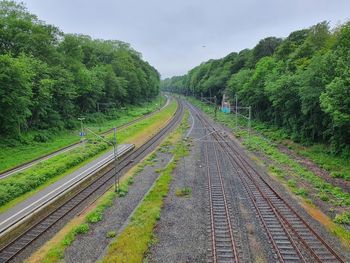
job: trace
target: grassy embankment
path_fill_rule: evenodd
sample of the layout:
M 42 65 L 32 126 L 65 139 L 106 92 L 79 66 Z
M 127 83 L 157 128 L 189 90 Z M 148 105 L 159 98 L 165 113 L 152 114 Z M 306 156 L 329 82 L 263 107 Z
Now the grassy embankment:
M 74 130 L 68 130 L 56 132 L 50 131 L 32 131 L 23 135 L 23 139 L 24 143 L 12 145 L 5 144 L 0 142 L 0 173 L 8 169 L 50 153 L 74 143 L 79 142 L 80 138 L 78 135 L 79 129 Z M 117 116 L 110 116 L 108 117 L 101 114 L 97 115 L 86 116 L 85 125 L 95 132 L 102 132 L 107 130 L 116 126 L 120 126 L 155 110 L 159 107 L 159 100 L 158 98 L 148 103 L 145 103 L 139 106 L 129 106 L 120 112 L 119 112 Z M 38 136 L 43 139 L 48 141 L 42 142 L 34 141 Z M 162 96 L 162 105 L 164 102 L 166 97 Z
M 160 145 L 160 147 L 146 157 L 137 165 L 132 168 L 121 180 L 121 187 L 126 194 L 129 186 L 133 183 L 135 177 L 139 175 L 146 165 L 153 165 L 156 155 L 156 151 L 169 151 L 171 145 L 176 145 L 173 149 L 174 158 L 164 170 L 155 171 L 160 173 L 159 177 L 151 190 L 133 215 L 131 222 L 118 238 L 112 242 L 111 247 L 104 261 L 109 260 L 116 262 L 112 259 L 118 257 L 118 262 L 142 262 L 142 258 L 150 243 L 153 242 L 153 228 L 160 215 L 160 211 L 163 199 L 167 194 L 171 177 L 171 173 L 180 157 L 187 153 L 188 146 L 179 142 L 183 129 L 187 127 L 188 119 L 188 113 L 186 113 L 181 125 Z M 80 234 L 85 234 L 89 232 L 90 225 L 103 220 L 104 211 L 113 204 L 114 199 L 125 195 L 119 196 L 112 189 L 103 195 L 90 209 L 80 216 L 75 218 L 68 224 L 54 237 L 28 259 L 26 263 L 43 262 L 61 262 L 64 257 L 64 251 L 76 238 Z M 113 238 L 117 233 L 113 231 L 106 234 L 106 238 Z M 112 250 L 117 247 L 118 253 Z M 120 258 L 120 252 L 124 255 Z
M 301 197 L 303 201 L 303 205 L 309 213 L 321 222 L 340 238 L 347 247 L 350 248 L 350 231 L 348 230 L 350 223 L 350 216 L 349 212 L 350 206 L 350 195 L 339 187 L 333 185 L 327 182 L 304 167 L 288 155 L 280 151 L 276 143 L 281 143 L 282 137 L 284 133 L 278 130 L 270 129 L 265 125 L 253 123 L 252 127 L 253 131 L 249 141 L 246 121 L 242 119 L 239 120 L 239 125 L 245 128 L 236 129 L 234 115 L 217 112 L 217 120 L 227 126 L 235 130 L 234 135 L 240 138 L 244 145 L 250 150 L 262 153 L 274 162 L 268 163 L 264 160 L 255 156 L 261 162 L 268 167 L 269 173 L 274 176 L 288 188 L 294 194 Z M 323 161 L 323 167 L 327 168 L 332 173 L 334 168 L 338 174 L 343 174 L 345 178 L 350 168 L 350 163 L 338 157 L 325 154 L 316 150 L 318 146 L 306 147 L 293 143 L 293 148 L 302 148 L 304 154 L 317 163 Z M 330 209 L 330 213 L 334 214 L 333 221 L 325 215 L 319 212 L 313 204 L 317 202 L 325 202 Z M 210 116 L 214 118 L 214 112 L 213 107 L 194 99 L 189 99 L 192 103 L 200 108 Z M 264 127 L 263 136 L 259 134 L 262 129 Z M 341 162 L 345 167 L 337 167 Z
M 49 185 L 66 175 L 79 168 L 83 165 L 112 148 L 102 141 L 96 144 L 92 143 L 88 143 L 84 146 L 73 150 L 68 153 L 61 154 L 35 165 L 27 170 L 4 179 L 0 181 L 0 212 L 3 212 L 23 200 L 34 194 L 38 191 Z M 125 129 L 118 131 L 118 143 L 133 143 L 139 145 L 167 123 L 176 111 L 177 105 L 175 100 L 164 109 L 148 118 L 134 124 Z M 112 139 L 113 135 L 108 135 L 106 139 Z

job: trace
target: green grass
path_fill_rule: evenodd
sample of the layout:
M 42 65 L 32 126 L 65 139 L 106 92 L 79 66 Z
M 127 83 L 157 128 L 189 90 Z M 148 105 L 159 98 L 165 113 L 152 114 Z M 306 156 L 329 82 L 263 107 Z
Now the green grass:
M 337 214 L 334 219 L 334 222 L 340 224 L 345 224 L 350 225 L 350 212 L 344 212 L 341 214 Z
M 106 143 L 101 142 L 96 144 L 92 143 L 87 144 L 83 147 L 76 148 L 68 153 L 61 154 L 37 164 L 30 168 L 0 181 L 0 211 L 4 211 L 12 207 L 22 200 L 22 196 L 28 193 L 31 193 L 25 196 L 28 197 L 36 193 L 42 185 L 46 185 L 47 182 L 53 183 L 62 177 L 68 171 L 72 172 L 75 169 L 79 168 L 84 161 L 91 160 L 98 155 L 99 155 L 105 152 L 110 148 Z M 177 103 L 174 101 L 163 110 L 148 118 L 136 123 L 129 127 L 118 132 L 118 142 L 122 143 L 142 133 L 143 131 L 159 122 L 164 122 L 173 115 L 177 107 Z M 111 139 L 112 135 L 106 137 L 107 139 Z
M 44 257 L 43 262 L 61 262 L 64 258 L 64 251 L 75 239 L 77 235 L 77 229 L 87 225 L 96 223 L 102 220 L 104 212 L 107 208 L 112 206 L 114 199 L 120 195 L 114 191 L 108 191 L 101 199 L 96 207 L 86 215 L 83 223 L 75 227 L 65 235 L 59 244 L 51 248 Z M 161 196 L 163 199 L 166 195 L 168 190 L 168 183 L 171 178 L 171 172 L 175 166 L 176 160 L 174 160 L 164 171 L 157 181 L 155 185 L 144 200 L 146 202 L 154 204 L 154 198 Z M 141 217 L 145 220 L 153 220 L 158 221 L 160 218 L 160 208 L 154 207 L 151 209 L 143 203 L 143 206 L 137 209 L 141 215 L 146 217 Z M 141 172 L 146 165 L 146 161 L 153 160 L 156 158 L 156 153 L 152 153 L 143 163 L 138 164 L 138 167 L 132 176 L 120 184 L 121 189 L 127 189 L 131 178 L 131 180 Z M 178 159 L 181 153 L 188 152 L 181 148 L 183 146 L 179 145 L 175 148 L 174 153 Z M 116 236 L 116 231 L 108 231 L 105 238 L 112 238 Z M 152 214 L 152 219 L 142 213 L 146 210 Z M 135 222 L 136 212 L 133 216 L 132 222 Z M 185 122 L 188 118 L 188 112 L 184 119 Z M 179 128 L 174 132 L 175 133 L 179 133 Z M 137 217 L 138 221 L 141 218 Z M 174 136 L 172 134 L 168 137 Z M 148 239 L 147 243 L 151 239 Z M 140 241 L 134 240 L 136 242 Z M 142 167 L 142 169 L 138 168 Z M 157 202 L 158 205 L 159 200 Z
M 185 188 L 177 189 L 176 190 L 175 195 L 178 197 L 187 197 L 191 195 L 192 189 L 188 187 L 183 187 Z
M 150 191 L 132 216 L 131 221 L 121 234 L 110 244 L 107 253 L 102 260 L 102 262 L 123 262 L 127 263 L 132 262 L 142 262 L 145 254 L 150 246 L 155 242 L 153 231 L 155 225 L 160 218 L 160 213 L 163 203 L 163 199 L 167 196 L 172 178 L 172 173 L 180 157 L 184 154 L 188 152 L 188 145 L 184 145 L 181 141 L 178 141 L 173 151 L 174 155 L 174 159 L 162 172 Z M 187 125 L 188 112 L 182 123 L 182 126 L 177 129 L 177 133 L 183 131 L 183 125 Z
M 7 145 L 3 143 L 0 143 L 0 172 L 4 171 L 21 164 L 27 162 L 76 142 L 80 140 L 78 133 L 79 127 L 76 131 L 68 130 L 56 132 L 50 131 L 31 131 L 24 135 L 24 143 L 15 143 L 15 145 Z M 117 117 L 111 117 L 110 121 L 104 115 L 97 115 L 102 118 L 95 118 L 87 116 L 87 121 L 86 125 L 95 132 L 100 132 L 105 131 L 113 127 L 122 125 L 150 112 L 154 111 L 158 108 L 159 102 L 158 98 L 151 102 L 143 104 L 139 106 L 129 106 L 127 109 L 120 112 Z M 34 138 L 39 135 L 44 136 L 48 140 L 45 142 L 36 142 Z M 162 101 L 164 102 L 165 98 L 163 96 Z

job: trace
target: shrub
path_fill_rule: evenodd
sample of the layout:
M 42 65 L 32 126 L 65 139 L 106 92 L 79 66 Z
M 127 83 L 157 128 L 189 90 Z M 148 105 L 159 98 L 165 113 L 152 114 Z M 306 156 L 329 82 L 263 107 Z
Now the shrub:
M 336 223 L 341 224 L 346 224 L 350 225 L 350 212 L 345 212 L 341 214 L 337 214 L 335 217 L 333 221 Z
M 134 178 L 133 177 L 129 177 L 127 181 L 127 182 L 128 185 L 132 185 L 134 182 Z
M 306 189 L 304 188 L 295 188 L 293 192 L 297 195 L 304 197 L 307 197 L 308 195 L 308 193 Z
M 35 142 L 41 142 L 41 143 L 49 141 L 49 137 L 46 135 L 42 133 L 38 133 L 40 134 L 36 134 L 33 139 Z
M 188 196 L 190 195 L 192 191 L 191 188 L 187 187 L 181 189 L 177 189 L 175 195 L 179 197 L 183 197 Z
M 294 179 L 290 179 L 289 181 L 288 179 L 288 186 L 292 188 L 295 188 L 296 186 L 296 181 Z
M 26 193 L 36 188 L 45 183 L 49 180 L 65 172 L 71 168 L 77 165 L 107 148 L 107 144 L 97 144 L 95 145 L 87 145 L 83 148 L 72 150 L 69 155 L 59 155 L 38 164 L 29 169 L 4 179 L 0 181 L 0 188 L 1 192 L 0 205 L 1 206 Z
M 84 234 L 88 232 L 89 230 L 89 225 L 85 223 L 83 224 L 82 224 L 76 227 L 74 231 L 74 233 L 79 234 Z
M 89 223 L 96 223 L 102 220 L 103 216 L 103 213 L 101 209 L 97 209 L 99 210 L 94 211 L 91 213 L 87 215 L 86 220 Z
M 106 237 L 108 238 L 112 238 L 116 236 L 116 232 L 114 231 L 109 231 L 108 233 L 107 231 Z

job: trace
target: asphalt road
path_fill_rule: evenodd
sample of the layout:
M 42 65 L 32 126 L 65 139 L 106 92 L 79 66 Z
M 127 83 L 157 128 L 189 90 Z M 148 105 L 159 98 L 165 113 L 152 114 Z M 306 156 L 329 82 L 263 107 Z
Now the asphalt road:
M 0 214 L 0 235 L 7 229 L 15 224 L 35 211 L 41 208 L 54 199 L 66 192 L 70 188 L 76 184 L 83 179 L 91 175 L 98 170 L 104 165 L 109 162 L 112 162 L 114 158 L 113 150 L 111 150 L 78 169 L 74 172 L 64 177 L 42 190 L 38 192 L 34 195 L 19 203 L 17 205 L 5 212 Z M 122 156 L 126 153 L 134 148 L 134 145 L 130 144 L 126 144 L 124 145 L 118 145 L 117 152 L 118 156 Z

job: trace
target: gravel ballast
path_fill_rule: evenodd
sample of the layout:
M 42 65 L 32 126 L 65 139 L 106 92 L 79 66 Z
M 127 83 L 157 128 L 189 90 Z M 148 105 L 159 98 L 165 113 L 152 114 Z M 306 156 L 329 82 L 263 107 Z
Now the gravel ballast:
M 207 183 L 201 159 L 200 146 L 195 144 L 190 154 L 183 159 L 180 159 L 173 174 L 173 179 L 168 196 L 166 198 L 161 213 L 161 218 L 155 229 L 155 235 L 157 242 L 150 250 L 147 258 L 149 262 L 160 262 L 164 263 L 183 262 L 206 262 L 207 236 L 206 228 L 207 220 Z M 183 197 L 176 196 L 176 190 L 184 188 L 188 186 L 191 190 L 191 194 Z
M 157 150 L 157 155 L 153 165 L 146 165 L 144 169 L 138 175 L 134 177 L 134 183 L 129 185 L 128 194 L 122 198 L 116 198 L 112 206 L 106 209 L 102 221 L 94 224 L 90 224 L 90 231 L 86 234 L 82 235 L 78 235 L 77 239 L 65 250 L 65 261 L 74 263 L 79 262 L 95 262 L 101 256 L 112 239 L 107 237 L 108 232 L 113 231 L 117 233 L 126 222 L 129 217 L 153 184 L 156 179 L 159 175 L 155 170 L 164 168 L 172 157 L 172 155 L 168 153 L 163 153 Z

